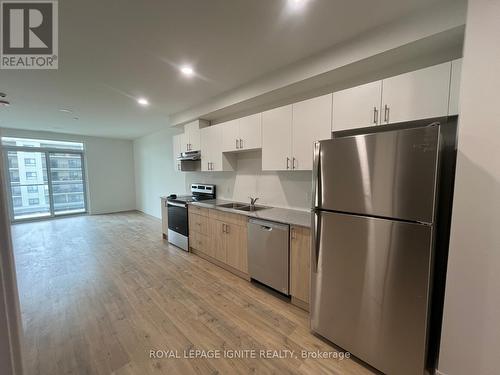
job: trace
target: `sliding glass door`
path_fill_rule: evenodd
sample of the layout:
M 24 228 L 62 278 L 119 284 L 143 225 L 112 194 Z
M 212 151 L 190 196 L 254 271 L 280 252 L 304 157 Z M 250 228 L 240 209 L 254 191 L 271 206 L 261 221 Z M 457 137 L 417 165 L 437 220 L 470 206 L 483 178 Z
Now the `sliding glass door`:
M 83 150 L 83 144 L 67 142 L 41 141 L 2 138 L 8 179 L 12 221 L 18 221 L 82 213 L 87 212 Z M 57 146 L 61 146 L 64 150 L 59 151 Z
M 82 167 L 83 163 L 81 154 L 63 153 L 49 153 L 50 167 L 50 180 L 51 192 L 53 203 L 53 211 L 54 215 L 81 213 L 86 211 L 85 204 L 84 174 Z

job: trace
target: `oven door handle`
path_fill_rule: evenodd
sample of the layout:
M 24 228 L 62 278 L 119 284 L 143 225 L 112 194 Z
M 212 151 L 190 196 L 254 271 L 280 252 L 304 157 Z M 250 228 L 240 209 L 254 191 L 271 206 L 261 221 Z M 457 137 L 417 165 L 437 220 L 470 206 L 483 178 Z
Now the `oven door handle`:
M 173 202 L 171 202 L 167 201 L 168 206 L 173 206 L 178 207 L 185 208 L 188 207 L 184 204 Z

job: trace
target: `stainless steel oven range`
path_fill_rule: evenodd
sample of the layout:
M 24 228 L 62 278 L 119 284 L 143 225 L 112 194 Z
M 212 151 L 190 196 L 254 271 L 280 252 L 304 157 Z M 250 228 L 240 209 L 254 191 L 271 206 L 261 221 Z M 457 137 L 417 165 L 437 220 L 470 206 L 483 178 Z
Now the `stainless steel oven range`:
M 186 251 L 189 251 L 188 236 L 189 238 L 188 215 L 188 203 L 196 201 L 208 200 L 216 198 L 216 189 L 215 185 L 200 184 L 196 183 L 191 185 L 191 195 L 182 195 L 184 196 L 171 195 L 167 198 L 168 212 L 168 241 L 172 244 Z

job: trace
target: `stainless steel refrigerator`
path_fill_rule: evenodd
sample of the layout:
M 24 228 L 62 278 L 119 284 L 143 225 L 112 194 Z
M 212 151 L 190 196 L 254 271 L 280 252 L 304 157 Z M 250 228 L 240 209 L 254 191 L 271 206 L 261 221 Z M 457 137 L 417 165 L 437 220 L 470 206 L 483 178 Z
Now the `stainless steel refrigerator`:
M 434 278 L 439 184 L 442 164 L 443 134 L 440 123 L 436 122 L 425 126 L 395 126 L 373 133 L 352 135 L 341 133 L 332 139 L 315 143 L 313 177 L 314 191 L 313 202 L 311 296 L 311 328 L 315 332 L 386 374 L 424 375 L 427 366 L 430 330 L 431 303 L 433 299 L 432 286 Z

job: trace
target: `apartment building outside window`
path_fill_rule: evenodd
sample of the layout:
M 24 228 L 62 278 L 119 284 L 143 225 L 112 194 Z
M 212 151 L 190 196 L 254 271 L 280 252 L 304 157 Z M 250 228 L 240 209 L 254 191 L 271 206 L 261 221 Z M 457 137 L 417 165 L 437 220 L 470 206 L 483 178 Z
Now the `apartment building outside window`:
M 50 217 L 87 212 L 86 191 L 84 165 L 84 143 L 2 137 L 1 144 L 5 157 L 9 180 L 10 189 L 11 219 L 15 221 L 38 218 Z

